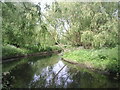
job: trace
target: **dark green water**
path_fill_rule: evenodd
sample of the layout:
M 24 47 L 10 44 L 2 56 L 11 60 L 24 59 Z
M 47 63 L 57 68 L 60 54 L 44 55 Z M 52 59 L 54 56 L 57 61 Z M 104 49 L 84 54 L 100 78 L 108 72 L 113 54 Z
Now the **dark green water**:
M 89 71 L 85 69 L 81 69 L 80 67 L 66 63 L 66 62 L 60 60 L 60 56 L 56 55 L 54 56 L 42 58 L 38 57 L 32 57 L 26 58 L 19 60 L 6 63 L 3 64 L 3 72 L 11 71 L 11 76 L 14 76 L 15 79 L 13 80 L 12 84 L 14 88 L 50 88 L 116 88 L 120 86 L 120 84 L 114 77 L 110 77 L 92 72 Z M 65 65 L 66 65 L 59 73 L 57 76 L 58 71 Z M 56 77 L 54 76 L 56 75 Z

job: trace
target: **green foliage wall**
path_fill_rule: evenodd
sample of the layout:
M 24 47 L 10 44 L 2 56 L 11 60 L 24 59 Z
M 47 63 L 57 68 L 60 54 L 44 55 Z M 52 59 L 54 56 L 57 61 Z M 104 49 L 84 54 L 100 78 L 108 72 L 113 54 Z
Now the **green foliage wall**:
M 41 18 L 42 17 L 40 13 L 40 6 L 35 4 L 31 2 L 3 2 L 2 5 L 2 19 L 3 17 L 2 24 L 2 28 L 3 44 L 9 44 L 14 45 L 18 47 L 24 47 L 26 45 L 38 45 L 42 47 L 45 47 L 47 45 L 51 45 L 55 42 L 53 40 L 51 43 L 52 38 L 50 37 L 52 37 L 49 32 L 47 26 Z
M 105 47 L 113 47 L 117 45 L 118 43 L 118 19 L 117 14 L 118 6 L 118 2 L 86 2 L 88 3 L 82 2 L 55 2 L 57 3 L 53 3 L 51 8 L 49 11 L 48 16 L 51 20 L 52 17 L 52 22 L 57 26 L 61 27 L 61 36 L 67 39 L 68 41 L 66 42 L 71 42 L 68 44 L 77 45 L 82 45 L 86 46 L 87 45 L 90 47 L 98 48 Z M 66 26 L 66 22 L 69 27 L 67 28 L 65 28 Z M 50 18 L 49 16 L 50 14 Z
M 56 43 L 61 43 L 70 44 L 75 46 L 79 46 L 82 45 L 86 48 L 94 48 L 109 47 L 113 47 L 117 45 L 118 43 L 118 16 L 117 18 L 118 3 L 116 2 L 86 2 L 88 3 L 82 2 L 53 2 L 51 6 L 45 11 L 47 12 L 43 12 L 42 13 L 40 4 L 35 5 L 34 3 L 26 2 L 17 2 L 19 3 L 11 2 L 3 2 L 2 5 L 2 15 L 3 21 L 2 26 L 3 32 L 2 30 L 3 40 L 3 44 L 10 44 L 22 47 L 27 44 L 32 45 L 37 45 L 45 47 L 46 46 L 50 45 L 54 45 L 56 41 Z

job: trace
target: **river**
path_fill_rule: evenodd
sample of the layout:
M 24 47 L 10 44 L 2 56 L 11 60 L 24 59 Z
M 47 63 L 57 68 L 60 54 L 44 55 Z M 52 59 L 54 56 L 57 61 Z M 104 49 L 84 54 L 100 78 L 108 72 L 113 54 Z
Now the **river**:
M 10 72 L 11 76 L 15 77 L 11 84 L 13 85 L 13 88 L 118 88 L 120 85 L 120 84 L 116 78 L 114 77 L 107 76 L 93 72 L 90 71 L 86 69 L 82 69 L 79 67 L 75 65 L 67 63 L 67 62 L 62 61 L 60 56 L 58 55 L 52 55 L 54 56 L 44 57 L 45 58 L 38 57 L 34 57 L 24 58 L 19 60 L 3 63 L 2 68 L 4 73 L 5 72 Z

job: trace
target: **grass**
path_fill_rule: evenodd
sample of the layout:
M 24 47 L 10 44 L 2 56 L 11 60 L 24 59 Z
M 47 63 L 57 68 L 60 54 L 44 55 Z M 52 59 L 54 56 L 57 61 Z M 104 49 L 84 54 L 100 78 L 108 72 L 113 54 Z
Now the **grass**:
M 62 49 L 57 46 L 49 46 L 51 47 L 46 46 L 45 48 L 41 48 L 40 46 L 40 48 L 35 46 L 27 46 L 23 48 L 18 48 L 12 45 L 5 45 L 7 46 L 2 46 L 2 56 L 3 58 L 6 57 L 10 57 L 15 56 L 19 55 L 17 56 L 22 55 L 34 53 L 46 51 L 52 51 L 56 50 L 60 50 Z
M 70 52 L 66 52 L 63 56 L 63 58 L 64 58 L 68 59 L 73 60 L 79 63 L 79 62 L 84 64 L 89 65 L 97 69 L 106 70 L 110 72 L 119 72 L 120 74 L 120 65 L 118 65 L 118 47 L 114 47 L 116 48 L 105 48 L 96 50 L 94 49 L 85 49 L 75 50 Z

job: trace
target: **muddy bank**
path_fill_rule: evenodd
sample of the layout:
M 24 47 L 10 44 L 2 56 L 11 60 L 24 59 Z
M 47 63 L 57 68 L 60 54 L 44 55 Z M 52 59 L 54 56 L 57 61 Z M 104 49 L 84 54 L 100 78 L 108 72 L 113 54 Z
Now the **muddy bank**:
M 44 57 L 45 56 L 49 56 L 53 54 L 57 54 L 61 52 L 61 50 L 55 50 L 53 51 L 48 51 L 35 53 L 22 55 L 18 55 L 9 57 L 6 57 L 2 58 L 2 62 L 4 63 L 5 62 L 16 60 L 20 58 L 23 58 L 33 56 L 39 56 Z
M 117 77 L 117 79 L 120 79 L 120 74 L 116 72 L 116 73 L 111 72 L 103 70 L 90 66 L 86 64 L 82 63 L 78 62 L 80 63 L 74 61 L 63 58 L 60 59 L 62 60 L 69 63 L 79 66 L 82 68 L 85 68 L 91 71 L 102 74 L 107 75 L 114 77 Z

